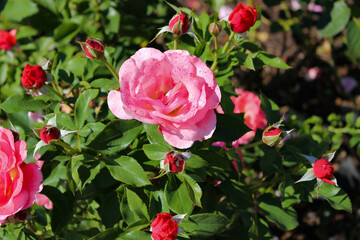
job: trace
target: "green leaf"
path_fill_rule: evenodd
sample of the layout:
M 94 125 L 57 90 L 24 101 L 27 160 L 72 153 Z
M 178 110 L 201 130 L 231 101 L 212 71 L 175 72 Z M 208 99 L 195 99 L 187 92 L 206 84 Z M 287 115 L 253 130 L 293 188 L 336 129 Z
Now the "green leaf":
M 106 193 L 101 195 L 100 203 L 100 207 L 98 210 L 100 216 L 102 220 L 102 223 L 107 227 L 105 228 L 110 228 L 117 224 L 121 218 L 120 211 L 119 200 L 118 202 L 117 193 L 114 191 L 110 191 L 112 192 Z
M 189 213 L 193 210 L 193 205 L 192 201 L 187 192 L 187 188 L 185 184 L 180 182 L 176 177 L 168 174 L 169 179 L 166 184 L 165 188 L 165 192 L 168 205 L 169 205 L 170 209 L 178 214 L 184 214 Z
M 254 63 L 252 57 L 248 54 L 244 52 L 236 52 L 234 55 L 237 60 L 238 60 L 240 65 L 243 65 L 248 68 L 255 71 L 255 68 Z
M 106 160 L 106 166 L 109 170 L 111 174 L 116 180 L 129 184 L 139 187 L 151 184 L 147 177 L 147 176 L 142 168 L 138 162 L 134 159 L 130 157 L 126 156 L 122 156 L 113 160 L 109 159 Z
M 78 155 L 73 157 L 72 157 L 70 161 L 67 163 L 66 168 L 66 174 L 69 186 L 70 189 L 74 196 L 80 184 L 80 179 L 77 167 L 77 161 L 80 161 L 78 160 L 83 159 L 83 155 Z
M 127 201 L 132 212 L 137 215 L 140 219 L 145 219 L 149 221 L 150 219 L 147 208 L 145 204 L 142 200 L 136 193 L 131 190 L 127 188 L 126 187 L 126 191 Z
M 138 231 L 134 231 L 130 232 L 127 232 L 123 234 L 122 233 L 119 237 L 120 240 L 147 240 L 151 239 L 151 234 L 147 233 L 148 232 Z
M 38 100 L 33 100 L 32 96 L 26 95 L 13 95 L 9 97 L 0 105 L 0 106 L 4 111 L 9 113 L 16 112 L 24 112 L 22 111 L 28 112 L 26 111 L 38 112 L 47 107 L 47 105 L 45 102 Z
M 95 236 L 91 238 L 88 239 L 90 240 L 113 240 L 117 239 L 118 235 L 122 232 L 120 229 L 116 228 L 110 228 L 112 229 L 108 229 L 103 232 L 98 234 Z
M 159 144 L 169 149 L 173 149 L 172 148 L 164 139 L 163 135 L 159 132 L 158 127 L 157 125 L 143 123 L 143 125 L 147 135 L 147 137 L 150 143 L 155 144 Z
M 45 186 L 42 191 L 42 194 L 45 194 L 53 203 L 53 207 L 51 215 L 51 226 L 52 230 L 55 234 L 59 234 L 68 223 L 72 220 L 73 216 L 73 209 L 74 199 L 69 192 L 61 193 L 57 188 L 48 186 Z
M 319 191 L 319 195 L 325 198 L 334 209 L 339 210 L 343 210 L 347 211 L 351 213 L 352 211 L 352 205 L 350 200 L 347 194 L 340 188 L 336 186 L 327 183 L 323 183 L 320 188 Z
M 85 138 L 85 143 L 86 145 L 90 143 L 96 136 L 97 135 L 104 130 L 105 126 L 103 123 L 99 122 L 92 122 L 87 124 L 80 130 L 79 134 L 80 136 Z
M 94 89 L 90 89 L 84 91 L 77 100 L 75 104 L 75 122 L 76 128 L 80 130 L 84 125 L 85 120 L 88 118 L 89 114 L 90 114 L 88 104 L 89 106 L 90 101 L 96 97 L 98 95 L 99 91 L 100 90 Z
M 189 219 L 185 219 L 181 222 L 180 227 L 190 234 L 193 235 L 200 237 L 209 237 L 213 235 L 218 234 L 224 231 L 229 223 L 229 221 L 225 216 L 217 214 L 205 213 L 207 214 L 200 214 L 192 215 Z
M 209 164 L 204 159 L 199 156 L 195 154 L 191 154 L 190 158 L 187 160 L 186 164 L 186 168 L 191 168 L 196 169 L 205 167 Z
M 266 218 L 270 221 L 275 223 L 281 230 L 288 231 L 293 229 L 296 228 L 299 224 L 297 220 L 297 216 L 296 211 L 292 208 L 290 207 L 286 208 L 282 208 L 280 200 L 274 197 L 270 194 L 265 194 L 259 198 L 259 208 L 263 211 Z
M 62 113 L 56 113 L 56 120 L 57 126 L 59 129 L 74 130 L 76 129 L 75 124 L 74 126 L 73 120 L 68 114 Z
M 260 94 L 261 102 L 261 109 L 265 112 L 268 124 L 268 125 L 273 124 L 279 121 L 281 117 L 278 105 L 268 98 L 261 92 Z
M 214 133 L 214 138 L 220 141 L 231 142 L 238 139 L 246 133 L 251 130 L 251 129 L 246 126 L 244 122 L 244 114 L 235 114 L 231 115 L 225 114 L 217 114 L 217 120 L 216 129 Z
M 35 14 L 39 11 L 37 5 L 33 2 L 29 0 L 12 0 L 7 2 L 4 9 L 1 14 L 1 20 L 6 20 L 10 21 L 19 22 L 23 20 L 25 18 L 31 16 Z
M 257 70 L 262 68 L 265 66 L 269 66 L 282 69 L 287 69 L 291 68 L 290 66 L 285 63 L 282 59 L 273 55 L 269 53 L 264 51 L 259 51 L 261 52 L 257 52 L 251 55 L 251 57 L 253 60 L 254 66 L 256 71 Z
M 347 4 L 342 1 L 338 1 L 334 3 L 333 8 L 329 11 L 324 11 L 322 14 L 318 23 L 318 33 L 325 37 L 331 37 L 339 33 L 344 29 L 347 24 L 349 20 L 351 15 L 351 11 Z
M 114 79 L 112 79 L 100 78 L 95 80 L 90 83 L 91 87 L 96 88 L 101 88 L 105 90 L 119 89 L 119 82 Z
M 348 51 L 350 56 L 354 59 L 360 60 L 360 19 L 353 19 L 349 24 L 347 27 L 346 35 L 347 39 Z
M 171 149 L 169 149 L 162 145 L 158 144 L 146 144 L 143 146 L 143 150 L 147 157 L 151 160 L 164 160 L 167 154 Z
M 67 21 L 65 22 L 64 22 L 55 29 L 54 30 L 54 40 L 58 42 L 67 43 L 71 41 L 77 34 L 80 30 L 80 29 L 77 24 L 71 21 Z
M 136 138 L 141 132 L 143 128 L 140 122 L 133 120 L 126 120 L 116 119 L 107 124 L 105 128 L 99 133 L 95 137 L 88 146 L 89 147 L 97 150 L 102 153 L 107 154 L 113 154 L 122 150 L 128 147 Z
M 249 230 L 249 235 L 250 239 L 255 240 L 273 239 L 269 231 L 269 228 L 267 223 L 262 219 L 256 216 L 253 216 L 251 220 L 252 220 L 252 225 L 250 229 Z
M 202 192 L 201 188 L 195 180 L 190 176 L 184 173 L 182 173 L 177 175 L 180 180 L 185 184 L 188 194 L 190 198 L 194 204 L 200 207 L 202 207 L 201 202 Z

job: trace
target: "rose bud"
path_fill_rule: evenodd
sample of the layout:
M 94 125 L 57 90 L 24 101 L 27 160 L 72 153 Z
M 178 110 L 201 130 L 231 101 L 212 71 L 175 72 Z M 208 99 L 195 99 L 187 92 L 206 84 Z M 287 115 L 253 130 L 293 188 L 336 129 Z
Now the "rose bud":
M 210 24 L 208 29 L 210 33 L 214 35 L 218 35 L 221 32 L 222 28 L 220 23 L 216 21 Z
M 263 135 L 262 138 L 263 142 L 269 146 L 273 146 L 277 145 L 280 139 L 281 133 L 282 135 L 282 130 L 279 128 L 272 126 L 271 126 L 267 128 L 263 131 Z
M 190 27 L 188 17 L 183 13 L 177 13 L 169 22 L 169 29 L 173 34 L 178 35 L 182 35 L 186 33 L 188 31 Z
M 257 12 L 256 8 L 248 6 L 243 4 L 239 4 L 229 16 L 228 20 L 230 23 L 230 29 L 233 31 L 237 33 L 243 33 L 249 30 L 255 23 L 257 19 Z
M 41 129 L 40 134 L 40 139 L 47 144 L 52 140 L 56 140 L 60 138 L 60 131 L 56 127 L 49 125 L 47 125 Z
M 175 240 L 177 236 L 178 230 L 178 224 L 176 220 L 174 220 L 172 216 L 168 213 L 159 213 L 161 214 L 157 214 L 157 216 L 152 222 L 150 231 L 152 231 L 152 239 L 155 240 Z
M 85 52 L 88 58 L 100 58 L 104 56 L 104 52 L 105 46 L 103 42 L 99 39 L 90 39 L 85 42 Z
M 0 33 L 0 49 L 5 50 L 10 50 L 17 42 L 15 36 L 18 30 L 14 29 L 9 32 L 5 31 L 6 30 L 1 30 Z
M 33 88 L 37 90 L 41 88 L 43 86 L 47 79 L 46 73 L 41 66 L 37 65 L 33 65 L 33 66 L 27 64 L 22 74 L 21 81 L 22 85 L 27 89 L 31 89 Z
M 316 161 L 313 166 L 313 171 L 315 176 L 325 182 L 335 185 L 335 183 L 329 179 L 332 179 L 333 177 L 334 168 L 328 160 L 324 159 L 320 159 Z

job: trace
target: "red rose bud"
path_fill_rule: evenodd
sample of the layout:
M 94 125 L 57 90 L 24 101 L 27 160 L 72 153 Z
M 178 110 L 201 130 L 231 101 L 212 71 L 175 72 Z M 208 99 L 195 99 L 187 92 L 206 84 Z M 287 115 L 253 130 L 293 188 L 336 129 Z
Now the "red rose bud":
M 168 213 L 161 213 L 156 215 L 158 216 L 153 220 L 151 224 L 152 238 L 154 240 L 175 240 L 177 236 L 178 230 L 178 225 L 177 221 L 173 220 L 173 217 Z
M 181 35 L 185 33 L 189 30 L 190 24 L 189 26 L 189 21 L 187 17 L 184 13 L 179 13 L 181 14 L 177 14 L 170 20 L 169 25 L 169 29 L 173 34 L 177 35 Z
M 56 140 L 60 138 L 60 132 L 57 128 L 50 125 L 47 125 L 41 129 L 40 134 L 40 139 L 47 144 L 52 140 Z
M 210 24 L 208 29 L 210 33 L 214 35 L 218 35 L 221 32 L 222 28 L 220 23 L 216 21 L 217 22 L 214 22 Z
M 262 138 L 263 142 L 269 146 L 274 146 L 279 142 L 281 134 L 282 134 L 282 130 L 280 128 L 276 128 L 276 127 L 271 126 L 267 128 L 263 131 L 263 135 Z
M 95 58 L 100 58 L 104 56 L 104 52 L 105 46 L 103 42 L 99 39 L 90 39 L 86 41 L 84 45 L 84 49 L 87 56 L 87 57 L 92 59 Z
M 230 15 L 228 19 L 230 23 L 230 29 L 235 32 L 238 33 L 243 33 L 249 30 L 255 23 L 257 19 L 257 12 L 256 8 L 248 6 L 240 3 Z
M 15 29 L 8 32 L 4 30 L 1 30 L 0 33 L 0 49 L 5 50 L 10 50 L 17 42 L 16 38 L 15 37 L 17 30 Z
M 42 67 L 38 65 L 34 65 L 32 66 L 27 64 L 22 74 L 21 81 L 22 85 L 27 89 L 31 89 L 33 88 L 37 90 L 43 86 L 47 79 L 46 73 L 42 68 Z
M 329 180 L 330 179 L 333 177 L 334 168 L 328 160 L 324 159 L 320 159 L 316 161 L 313 166 L 313 170 L 315 177 L 316 177 L 324 181 L 334 185 L 335 183 Z
M 169 153 L 164 160 L 164 169 L 173 173 L 177 173 L 176 174 L 183 171 L 185 162 L 187 160 L 180 154 L 175 154 Z

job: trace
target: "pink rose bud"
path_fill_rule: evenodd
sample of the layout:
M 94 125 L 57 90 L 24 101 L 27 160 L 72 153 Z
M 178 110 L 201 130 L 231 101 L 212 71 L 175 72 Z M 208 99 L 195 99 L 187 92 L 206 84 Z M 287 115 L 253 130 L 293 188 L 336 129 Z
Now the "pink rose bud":
M 175 240 L 177 236 L 178 232 L 178 224 L 176 220 L 173 220 L 173 217 L 168 213 L 161 213 L 156 215 L 158 216 L 153 220 L 151 224 L 152 238 L 154 240 Z
M 331 179 L 333 176 L 334 168 L 328 160 L 324 159 L 320 159 L 316 161 L 313 166 L 313 171 L 315 176 L 325 182 L 335 185 L 336 184 L 328 179 Z
M 178 13 L 170 20 L 169 24 L 169 28 L 172 33 L 176 35 L 182 35 L 188 31 L 190 26 L 189 23 L 188 17 L 183 13 Z
M 263 135 L 262 138 L 263 142 L 269 146 L 274 146 L 279 142 L 281 134 L 282 134 L 282 130 L 280 128 L 276 128 L 276 127 L 271 126 L 267 128 L 263 131 Z
M 86 54 L 88 58 L 100 58 L 104 56 L 104 52 L 105 46 L 102 40 L 98 39 L 90 39 L 85 42 L 85 46 L 84 49 Z
M 33 66 L 27 64 L 22 74 L 21 81 L 22 84 L 24 88 L 29 89 L 34 89 L 38 90 L 39 89 L 43 86 L 46 81 L 47 78 L 46 73 L 41 66 L 37 65 L 33 65 Z
M 255 23 L 257 19 L 257 12 L 256 8 L 248 6 L 240 3 L 230 15 L 229 17 L 230 27 L 231 30 L 237 33 L 243 33 L 249 30 Z
M 216 21 L 210 24 L 208 29 L 210 33 L 214 35 L 218 35 L 221 32 L 222 28 L 220 23 Z
M 17 42 L 16 38 L 15 37 L 17 30 L 15 29 L 8 32 L 4 30 L 1 30 L 0 33 L 0 49 L 3 50 L 10 50 Z
M 176 173 L 176 174 L 183 171 L 185 162 L 186 161 L 184 157 L 180 154 L 173 154 L 171 153 L 167 155 L 164 161 L 164 168 L 172 173 Z
M 40 139 L 47 144 L 52 140 L 56 140 L 60 138 L 60 132 L 57 128 L 50 125 L 47 125 L 41 129 L 40 134 Z

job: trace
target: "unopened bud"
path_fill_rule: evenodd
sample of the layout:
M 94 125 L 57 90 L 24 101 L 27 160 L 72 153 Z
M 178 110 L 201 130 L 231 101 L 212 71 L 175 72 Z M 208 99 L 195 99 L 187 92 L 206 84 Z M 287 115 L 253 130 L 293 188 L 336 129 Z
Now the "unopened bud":
M 216 21 L 217 22 L 214 22 L 210 24 L 208 29 L 210 33 L 214 35 L 218 35 L 221 32 L 222 28 L 220 23 Z
M 47 125 L 41 129 L 40 134 L 40 139 L 47 144 L 52 140 L 56 140 L 60 138 L 60 131 L 56 127 L 49 125 Z
M 186 33 L 188 31 L 190 27 L 188 17 L 183 13 L 177 13 L 169 22 L 169 29 L 173 34 L 178 35 L 182 35 Z
M 98 39 L 90 39 L 85 42 L 79 42 L 79 43 L 84 51 L 85 51 L 86 56 L 91 59 L 96 58 L 101 58 L 105 55 L 104 54 L 105 45 L 102 40 Z

